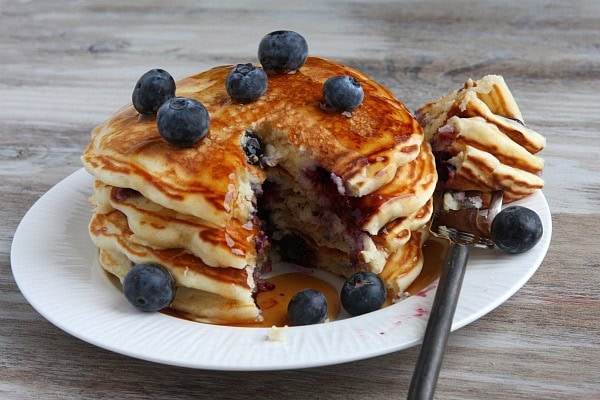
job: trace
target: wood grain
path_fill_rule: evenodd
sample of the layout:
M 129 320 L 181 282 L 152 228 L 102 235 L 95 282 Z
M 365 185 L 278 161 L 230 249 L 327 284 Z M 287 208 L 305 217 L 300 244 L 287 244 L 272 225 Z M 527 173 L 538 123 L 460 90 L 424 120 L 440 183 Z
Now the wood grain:
M 468 77 L 478 78 L 487 73 L 503 74 L 519 103 L 527 123 L 547 137 L 549 146 L 541 154 L 546 160 L 544 191 L 553 213 L 554 234 L 548 254 L 535 276 L 506 303 L 477 321 L 451 335 L 437 390 L 437 399 L 588 399 L 600 397 L 600 248 L 596 231 L 600 205 L 600 141 L 600 1 L 517 1 L 487 2 L 377 1 L 284 2 L 204 1 L 58 1 L 0 1 L 0 368 L 0 399 L 94 399 L 110 398 L 161 399 L 215 398 L 384 399 L 405 397 L 419 347 L 367 360 L 307 370 L 260 373 L 228 373 L 175 368 L 137 360 L 97 348 L 70 336 L 37 315 L 20 293 L 10 271 L 10 245 L 16 228 L 24 213 L 44 192 L 80 166 L 79 155 L 88 141 L 90 130 L 130 99 L 132 86 L 142 72 L 158 66 L 167 69 L 178 79 L 218 64 L 256 61 L 257 43 L 265 33 L 282 28 L 300 31 L 308 40 L 311 53 L 347 62 L 385 84 L 412 109 L 457 87 Z

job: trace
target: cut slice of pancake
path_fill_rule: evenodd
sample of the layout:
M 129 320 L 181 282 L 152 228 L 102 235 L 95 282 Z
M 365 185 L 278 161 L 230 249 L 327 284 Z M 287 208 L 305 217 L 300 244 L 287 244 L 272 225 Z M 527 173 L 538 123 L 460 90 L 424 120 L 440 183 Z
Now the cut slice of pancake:
M 423 229 L 431 216 L 431 197 L 437 181 L 434 156 L 418 122 L 392 93 L 355 69 L 321 58 L 310 57 L 296 74 L 269 75 L 268 91 L 255 102 L 243 104 L 232 101 L 227 94 L 224 81 L 232 66 L 217 67 L 177 82 L 177 95 L 195 99 L 204 104 L 210 115 L 210 129 L 206 137 L 190 148 L 174 148 L 161 139 L 153 116 L 140 116 L 131 105 L 123 108 L 92 132 L 92 140 L 81 158 L 86 170 L 96 178 L 91 204 L 95 205 L 89 231 L 93 241 L 100 248 L 103 268 L 121 278 L 134 263 L 152 262 L 162 265 L 173 275 L 178 290 L 172 308 L 203 322 L 226 323 L 261 319 L 253 299 L 261 271 L 268 269 L 272 260 L 287 259 L 308 267 L 321 268 L 346 277 L 357 271 L 386 272 L 386 284 L 394 294 L 414 276 L 423 255 L 413 248 L 422 244 Z M 363 103 L 349 114 L 332 111 L 322 106 L 322 85 L 333 75 L 351 75 L 361 83 L 365 94 Z M 260 145 L 261 154 L 248 158 L 245 147 L 251 139 Z M 398 267 L 410 272 L 400 274 Z
M 424 130 L 427 139 L 430 140 L 447 121 L 453 116 L 466 117 L 474 117 L 478 116 L 495 125 L 513 140 L 534 155 L 545 147 L 545 138 L 540 134 L 524 125 L 522 115 L 511 93 L 502 76 L 494 75 L 488 75 L 476 81 L 469 79 L 462 88 L 448 94 L 437 100 L 423 106 L 417 110 L 416 115 Z
M 396 251 L 410 240 L 412 232 L 420 230 L 430 221 L 433 213 L 433 197 L 431 197 L 424 206 L 411 215 L 405 217 L 401 217 L 394 220 L 387 224 L 376 238 L 376 241 L 381 239 L 384 246 L 391 252 Z
M 545 138 L 524 124 L 522 115 L 502 76 L 488 75 L 477 81 L 469 79 L 462 88 L 422 107 L 415 113 L 433 147 L 440 179 L 444 188 L 463 191 L 474 190 L 481 190 L 488 193 L 495 190 L 504 190 L 504 202 L 510 202 L 524 197 L 543 187 L 544 182 L 540 176 L 544 166 L 543 159 L 534 155 L 545 147 Z
M 438 177 L 436 172 L 435 161 L 431 151 L 429 143 L 424 141 L 418 157 L 410 163 L 398 168 L 392 181 L 388 184 L 372 193 L 359 198 L 353 199 L 352 206 L 360 212 L 360 227 L 372 234 L 376 234 L 387 224 L 395 219 L 408 216 L 416 212 L 425 205 L 432 196 L 436 186 Z
M 488 153 L 492 154 L 503 163 L 534 174 L 538 174 L 543 170 L 544 162 L 542 158 L 532 154 L 523 147 L 509 137 L 493 123 L 487 122 L 484 118 L 478 117 L 460 118 L 453 115 L 432 139 L 434 146 L 437 144 L 439 150 L 447 151 L 451 154 L 455 155 L 465 150 L 467 146 L 475 147 Z M 446 146 L 438 141 L 442 140 L 441 136 L 445 136 L 451 142 Z
M 447 160 L 448 164 L 454 166 L 455 170 L 445 186 L 457 190 L 463 191 L 478 190 L 486 192 L 491 192 L 495 190 L 500 190 L 504 191 L 503 202 L 508 203 L 525 197 L 543 187 L 544 181 L 539 176 L 523 170 L 504 164 L 490 153 L 471 146 L 466 146 L 464 151 L 460 152 L 457 156 Z
M 274 228 L 268 231 L 269 236 L 276 236 L 274 231 L 281 231 L 278 236 L 283 236 L 283 232 L 292 233 L 299 236 L 297 241 L 308 241 L 307 247 L 315 254 L 328 254 L 328 260 L 335 251 L 341 252 L 335 257 L 337 266 L 345 263 L 346 267 L 331 267 L 324 257 L 312 257 L 319 267 L 347 277 L 352 272 L 359 270 L 380 273 L 391 253 L 409 240 L 411 231 L 418 230 L 428 222 L 431 216 L 431 198 L 437 179 L 434 162 L 428 143 L 423 142 L 422 151 L 415 160 L 399 168 L 393 180 L 382 188 L 369 195 L 358 198 L 341 196 L 335 183 L 328 172 L 320 168 L 312 172 L 313 178 L 307 187 L 295 182 L 293 176 L 281 167 L 270 168 L 267 173 L 267 184 L 263 186 L 263 193 L 258 202 L 267 219 Z M 347 272 L 339 274 L 343 268 Z

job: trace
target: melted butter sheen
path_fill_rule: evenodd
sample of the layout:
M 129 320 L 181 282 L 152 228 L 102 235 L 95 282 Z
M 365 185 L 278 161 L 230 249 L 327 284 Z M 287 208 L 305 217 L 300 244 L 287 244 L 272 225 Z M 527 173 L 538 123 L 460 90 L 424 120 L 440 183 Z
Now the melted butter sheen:
M 288 273 L 271 277 L 268 281 L 275 286 L 273 290 L 258 293 L 256 300 L 258 306 L 262 311 L 264 321 L 258 323 L 244 326 L 261 327 L 281 326 L 290 325 L 287 315 L 287 307 L 289 302 L 294 295 L 302 289 L 309 288 L 317 290 L 323 293 L 327 299 L 328 307 L 328 317 L 329 321 L 335 320 L 340 312 L 341 304 L 340 306 L 339 294 L 332 285 L 320 279 L 313 276 L 300 273 Z

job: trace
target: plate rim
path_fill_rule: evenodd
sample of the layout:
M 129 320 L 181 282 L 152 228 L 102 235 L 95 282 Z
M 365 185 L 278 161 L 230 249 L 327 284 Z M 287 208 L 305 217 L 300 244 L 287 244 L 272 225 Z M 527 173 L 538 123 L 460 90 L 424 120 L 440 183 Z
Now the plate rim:
M 268 341 L 269 328 L 216 326 L 183 320 L 157 313 L 149 315 L 132 310 L 117 312 L 111 298 L 104 310 L 108 319 L 106 323 L 112 331 L 101 337 L 78 325 L 86 311 L 75 307 L 75 315 L 60 313 L 52 305 L 59 309 L 63 306 L 59 299 L 48 299 L 49 294 L 37 291 L 39 284 L 26 268 L 43 255 L 26 251 L 26 244 L 46 244 L 44 251 L 49 252 L 53 247 L 38 237 L 29 237 L 32 229 L 39 221 L 33 220 L 47 207 L 77 194 L 83 197 L 91 195 L 93 178 L 83 167 L 63 179 L 47 191 L 33 204 L 20 221 L 12 240 L 10 257 L 12 274 L 21 293 L 39 314 L 58 328 L 79 339 L 101 348 L 131 357 L 168 365 L 200 369 L 242 371 L 297 369 L 330 365 L 370 358 L 409 348 L 421 342 L 427 319 L 423 318 L 430 308 L 437 284 L 437 280 L 418 294 L 384 309 L 365 315 L 318 325 L 284 328 L 284 341 Z M 489 299 L 485 306 L 471 309 L 459 300 L 451 331 L 457 330 L 482 317 L 502 304 L 517 292 L 539 268 L 548 250 L 552 234 L 552 221 L 547 201 L 542 191 L 534 193 L 538 213 L 542 219 L 544 231 L 542 238 L 536 247 L 525 254 L 526 259 L 533 258 L 533 263 L 516 275 L 515 280 L 509 287 Z M 200 335 L 209 335 L 212 341 L 219 343 L 226 340 L 236 348 L 248 343 L 253 344 L 256 359 L 246 357 L 241 360 L 229 351 L 218 357 L 196 345 L 192 350 L 180 347 L 192 343 L 188 340 L 181 340 L 179 346 L 168 344 L 168 352 L 152 349 L 155 338 L 145 335 L 140 345 L 129 340 L 119 341 L 108 334 L 119 335 L 128 330 L 114 325 L 124 321 L 138 328 L 157 329 L 160 337 L 170 339 L 184 334 L 176 331 L 170 336 L 160 331 L 167 323 L 171 328 Z M 352 346 L 342 346 L 346 354 L 309 342 L 323 339 L 333 347 L 329 335 L 341 340 L 367 345 L 354 351 Z M 94 268 L 100 265 L 89 259 L 94 266 L 88 265 L 92 276 L 90 281 L 74 282 L 88 289 L 101 290 L 101 294 L 110 289 L 98 287 L 98 276 L 94 276 Z M 469 281 L 473 274 L 468 265 L 461 299 L 470 290 Z M 72 295 L 68 290 L 58 294 L 64 301 Z M 500 255 L 502 259 L 519 259 L 512 255 Z M 312 347 L 316 347 L 326 355 L 317 355 Z M 412 335 L 407 337 L 399 331 L 404 329 Z M 67 211 L 75 215 L 75 206 Z M 87 237 L 88 245 L 94 248 L 91 240 Z M 86 211 L 92 208 L 85 202 Z M 472 255 L 469 264 L 475 263 Z M 62 207 L 73 206 L 67 202 Z M 299 355 L 300 350 L 309 354 Z M 52 215 L 58 219 L 62 215 Z M 52 237 L 47 241 L 58 240 Z M 57 277 L 49 276 L 50 281 Z M 51 300 L 51 305 L 44 302 Z

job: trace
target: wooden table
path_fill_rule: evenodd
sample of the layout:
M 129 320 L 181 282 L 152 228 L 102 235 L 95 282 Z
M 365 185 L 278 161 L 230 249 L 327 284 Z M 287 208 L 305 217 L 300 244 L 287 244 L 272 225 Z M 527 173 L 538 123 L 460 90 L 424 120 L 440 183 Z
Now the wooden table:
M 554 236 L 547 256 L 535 276 L 516 294 L 493 312 L 451 335 L 437 391 L 438 399 L 600 399 L 600 248 L 597 231 L 600 203 L 600 1 L 582 1 L 412 2 L 381 1 L 371 4 L 355 1 L 256 2 L 230 1 L 199 2 L 189 1 L 149 2 L 127 1 L 0 1 L 0 394 L 1 399 L 151 398 L 156 399 L 215 398 L 404 399 L 419 347 L 366 360 L 305 370 L 268 372 L 218 372 L 177 368 L 134 359 L 94 347 L 69 335 L 47 322 L 24 300 L 11 274 L 10 257 L 11 240 L 21 217 L 43 193 L 80 166 L 79 156 L 89 140 L 89 131 L 130 99 L 133 83 L 143 71 L 162 66 L 178 79 L 218 64 L 255 61 L 257 44 L 264 34 L 280 28 L 300 31 L 308 40 L 311 54 L 329 57 L 357 67 L 384 84 L 412 109 L 457 87 L 469 77 L 478 78 L 488 73 L 503 74 L 519 103 L 527 123 L 547 137 L 545 191 L 553 216 Z

